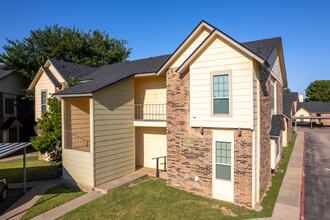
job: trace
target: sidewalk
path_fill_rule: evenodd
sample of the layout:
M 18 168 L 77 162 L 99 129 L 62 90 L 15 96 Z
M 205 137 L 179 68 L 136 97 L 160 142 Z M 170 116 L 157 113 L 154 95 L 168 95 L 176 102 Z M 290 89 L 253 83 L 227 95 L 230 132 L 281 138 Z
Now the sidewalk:
M 60 184 L 61 184 L 61 182 L 58 178 L 54 180 L 49 180 L 45 181 L 33 182 L 34 184 L 32 189 L 30 190 L 7 210 L 0 218 L 0 219 L 13 220 L 19 219 L 28 211 L 30 207 L 32 207 L 35 203 L 48 189 Z

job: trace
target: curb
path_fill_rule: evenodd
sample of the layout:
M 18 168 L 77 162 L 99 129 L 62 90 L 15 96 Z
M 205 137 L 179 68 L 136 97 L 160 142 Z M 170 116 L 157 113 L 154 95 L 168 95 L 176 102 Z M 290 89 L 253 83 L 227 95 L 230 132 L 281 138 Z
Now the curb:
M 300 213 L 300 220 L 304 220 L 304 209 L 305 193 L 305 142 L 306 134 L 304 131 L 304 141 L 303 156 L 302 173 L 302 179 L 301 192 L 301 196 Z

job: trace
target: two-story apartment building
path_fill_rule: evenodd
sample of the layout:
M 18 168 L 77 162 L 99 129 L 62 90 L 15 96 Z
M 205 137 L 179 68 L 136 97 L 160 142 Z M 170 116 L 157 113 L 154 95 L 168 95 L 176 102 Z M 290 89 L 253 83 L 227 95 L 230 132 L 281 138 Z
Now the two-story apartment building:
M 287 87 L 287 83 L 281 38 L 276 38 L 240 43 L 206 22 L 202 21 L 183 42 L 173 54 L 109 65 L 97 68 L 90 73 L 81 77 L 83 83 L 53 94 L 62 99 L 63 155 L 63 179 L 92 188 L 135 171 L 139 166 L 155 168 L 154 157 L 167 156 L 168 170 L 168 185 L 202 196 L 223 200 L 251 207 L 261 200 L 271 180 L 271 172 L 276 166 L 280 159 L 282 144 L 281 130 L 285 129 L 283 125 L 283 105 L 282 88 Z
M 22 126 L 18 116 L 22 109 L 18 107 L 20 98 L 23 94 L 24 84 L 23 76 L 22 78 L 21 74 L 13 70 L 0 70 L 0 143 L 16 142 L 20 141 L 22 135 L 20 135 L 20 129 Z

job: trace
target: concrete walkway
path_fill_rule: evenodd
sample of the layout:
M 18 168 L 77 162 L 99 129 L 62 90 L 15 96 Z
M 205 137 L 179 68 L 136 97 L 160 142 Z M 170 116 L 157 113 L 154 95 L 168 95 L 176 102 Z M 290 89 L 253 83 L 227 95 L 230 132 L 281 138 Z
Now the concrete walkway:
M 34 185 L 30 183 L 28 185 L 32 186 L 33 188 L 31 189 L 22 197 L 15 203 L 1 216 L 0 215 L 0 219 L 11 220 L 17 220 L 21 218 L 35 203 L 48 189 L 61 184 L 61 182 L 58 178 L 54 180 L 50 180 L 44 181 L 34 182 L 33 181 Z
M 45 220 L 43 219 L 51 220 L 55 219 L 91 201 L 123 185 L 133 181 L 144 177 L 148 175 L 147 174 L 139 171 L 136 171 L 132 173 L 112 181 L 106 183 L 99 186 L 95 188 L 95 191 L 90 192 L 82 196 L 68 202 L 58 207 L 48 211 L 32 219 L 35 220 Z

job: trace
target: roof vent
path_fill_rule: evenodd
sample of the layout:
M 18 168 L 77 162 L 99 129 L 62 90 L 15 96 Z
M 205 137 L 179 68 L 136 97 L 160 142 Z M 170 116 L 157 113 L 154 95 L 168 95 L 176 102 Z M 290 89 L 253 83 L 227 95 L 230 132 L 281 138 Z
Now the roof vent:
M 261 52 L 259 47 L 257 47 L 257 53 L 260 53 Z

